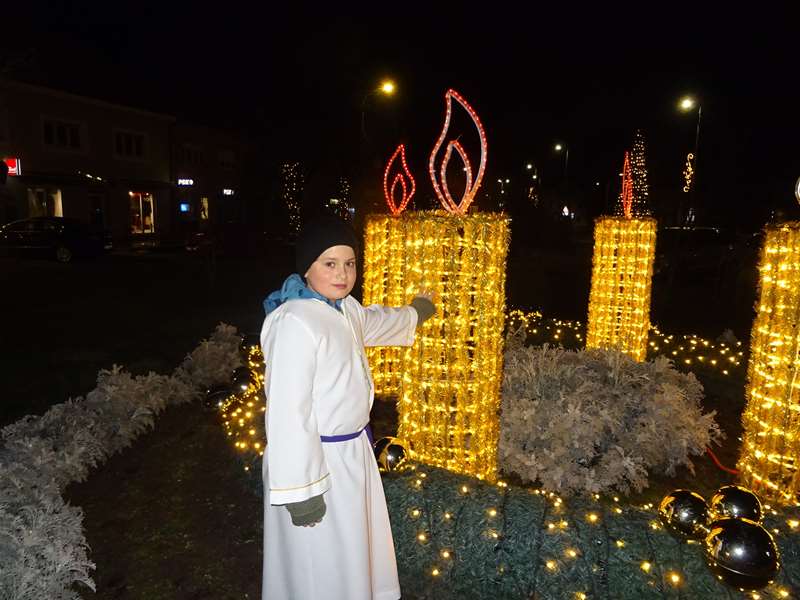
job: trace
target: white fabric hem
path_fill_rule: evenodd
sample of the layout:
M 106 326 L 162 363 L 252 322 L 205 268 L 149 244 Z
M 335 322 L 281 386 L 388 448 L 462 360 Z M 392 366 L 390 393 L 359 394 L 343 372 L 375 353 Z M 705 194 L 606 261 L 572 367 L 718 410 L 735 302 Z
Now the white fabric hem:
M 326 474 L 323 478 L 309 485 L 301 487 L 297 489 L 285 490 L 269 489 L 269 503 L 272 505 L 281 505 L 303 501 L 328 491 L 331 486 L 331 481 L 330 474 Z

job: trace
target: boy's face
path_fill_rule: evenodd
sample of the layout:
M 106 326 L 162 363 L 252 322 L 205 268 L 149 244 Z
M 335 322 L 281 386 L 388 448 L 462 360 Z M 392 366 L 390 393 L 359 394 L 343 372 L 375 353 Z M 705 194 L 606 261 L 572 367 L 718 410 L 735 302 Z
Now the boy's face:
M 356 260 L 354 250 L 350 246 L 340 245 L 329 248 L 323 252 L 311 266 L 305 275 L 308 286 L 313 290 L 332 301 L 344 298 L 351 292 L 356 280 Z

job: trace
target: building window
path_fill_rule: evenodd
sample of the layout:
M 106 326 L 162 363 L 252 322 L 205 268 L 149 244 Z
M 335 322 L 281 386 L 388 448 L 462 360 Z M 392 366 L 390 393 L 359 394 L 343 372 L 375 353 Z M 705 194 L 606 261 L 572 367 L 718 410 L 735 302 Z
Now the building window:
M 235 153 L 231 150 L 220 150 L 218 154 L 219 161 L 220 167 L 231 170 L 235 168 Z
M 131 234 L 151 234 L 155 232 L 154 200 L 152 194 L 145 192 L 134 192 L 129 192 L 130 202 L 130 212 Z
M 200 208 L 199 215 L 201 220 L 208 220 L 209 216 L 209 202 L 208 197 L 201 197 L 200 202 Z
M 27 188 L 28 204 L 28 217 L 41 217 L 48 216 L 63 217 L 63 208 L 61 190 L 54 188 Z
M 183 165 L 200 166 L 203 162 L 203 151 L 200 147 L 190 144 L 183 144 L 180 149 L 179 154 L 179 160 Z
M 84 126 L 80 123 L 45 117 L 42 120 L 42 128 L 43 142 L 46 147 L 59 150 L 80 151 L 84 148 L 83 132 Z
M 114 153 L 117 158 L 137 160 L 144 160 L 147 156 L 146 138 L 145 134 L 122 130 L 114 130 Z

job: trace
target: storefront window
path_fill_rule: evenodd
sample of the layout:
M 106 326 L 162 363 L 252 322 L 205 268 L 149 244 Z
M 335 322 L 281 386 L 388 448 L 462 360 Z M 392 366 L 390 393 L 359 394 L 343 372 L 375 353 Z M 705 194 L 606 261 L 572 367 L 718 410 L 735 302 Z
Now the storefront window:
M 131 234 L 151 234 L 155 232 L 154 200 L 152 194 L 145 192 L 129 192 L 130 200 Z
M 208 220 L 209 216 L 209 201 L 207 197 L 201 197 L 200 202 L 200 210 L 199 212 L 201 220 Z
M 52 216 L 59 217 L 63 217 L 63 208 L 61 190 L 53 188 L 27 188 L 28 204 L 28 216 L 33 217 Z

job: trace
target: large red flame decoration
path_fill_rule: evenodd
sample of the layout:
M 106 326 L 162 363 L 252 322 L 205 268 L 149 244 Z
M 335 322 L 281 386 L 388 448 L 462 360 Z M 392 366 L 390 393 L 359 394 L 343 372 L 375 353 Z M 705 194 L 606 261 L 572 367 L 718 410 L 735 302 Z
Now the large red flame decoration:
M 444 125 L 439 138 L 430 156 L 429 165 L 429 172 L 435 192 L 444 208 L 454 214 L 465 216 L 470 205 L 473 201 L 481 184 L 485 171 L 487 148 L 485 133 L 482 125 L 476 113 L 468 103 L 454 89 L 450 89 L 445 93 L 446 107 L 446 113 Z M 457 139 L 448 142 L 438 174 L 436 168 L 436 158 L 448 134 L 452 111 L 452 102 L 453 98 L 464 108 L 471 118 L 479 134 L 481 154 L 479 169 L 474 179 L 471 165 L 464 149 Z M 454 149 L 463 163 L 466 176 L 466 184 L 463 197 L 457 205 L 452 197 L 447 184 L 446 171 Z
M 415 192 L 415 181 L 408 168 L 405 157 L 404 145 L 400 144 L 397 148 L 388 162 L 385 169 L 383 186 L 385 198 L 390 211 L 393 216 L 399 216 L 409 203 Z M 389 185 L 390 173 L 395 162 L 399 155 L 402 167 L 402 171 L 396 173 L 392 181 L 391 186 Z M 395 195 L 399 184 L 402 193 L 399 204 L 395 204 Z
M 633 183 L 632 174 L 629 157 L 629 153 L 626 150 L 624 157 L 623 175 L 621 196 L 621 200 L 623 211 L 625 218 L 630 219 L 632 218 L 633 189 Z

